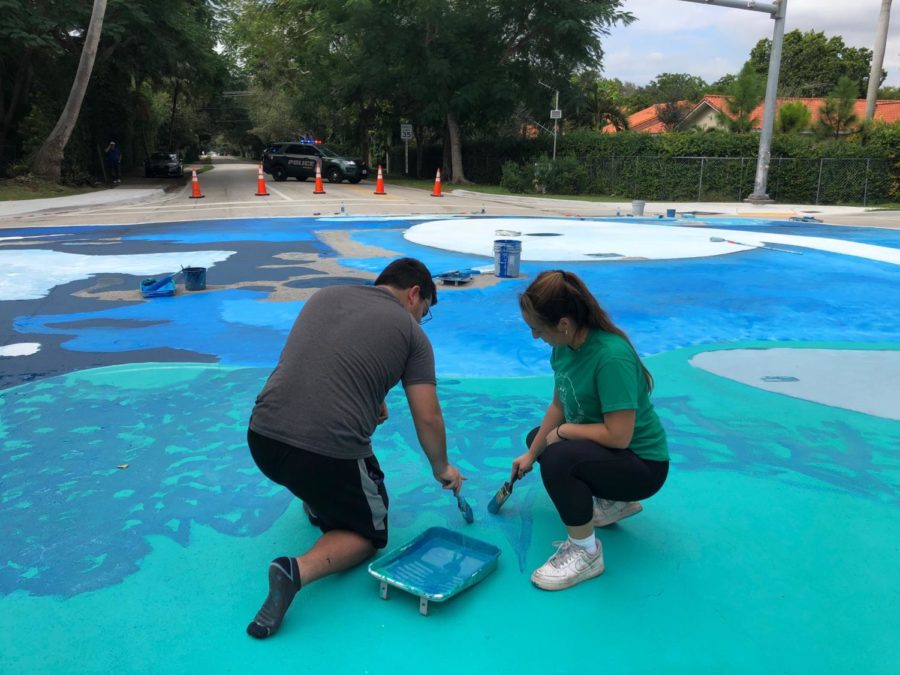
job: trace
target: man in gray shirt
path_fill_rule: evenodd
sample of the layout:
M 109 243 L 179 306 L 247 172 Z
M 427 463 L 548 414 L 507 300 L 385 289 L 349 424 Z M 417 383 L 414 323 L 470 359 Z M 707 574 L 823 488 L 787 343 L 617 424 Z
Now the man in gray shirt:
M 338 286 L 321 289 L 306 302 L 291 331 L 277 365 L 256 400 L 248 430 L 248 444 L 256 464 L 268 478 L 284 486 L 303 501 L 311 521 L 324 532 L 310 550 L 296 557 L 278 557 L 269 564 L 269 595 L 246 632 L 259 639 L 274 635 L 300 586 L 361 563 L 387 544 L 387 495 L 382 472 L 372 450 L 371 435 L 388 416 L 384 397 L 401 380 L 419 439 L 435 478 L 445 488 L 458 493 L 464 478 L 447 460 L 445 426 L 436 393 L 433 347 L 419 325 L 430 317 L 430 307 L 437 303 L 435 284 L 427 267 L 418 260 L 403 257 L 387 265 L 372 286 Z

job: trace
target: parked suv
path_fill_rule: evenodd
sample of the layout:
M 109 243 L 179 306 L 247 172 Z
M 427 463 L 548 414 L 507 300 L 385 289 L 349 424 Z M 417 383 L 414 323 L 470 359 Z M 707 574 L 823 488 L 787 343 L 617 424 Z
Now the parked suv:
M 321 165 L 322 176 L 332 183 L 338 183 L 346 179 L 352 183 L 358 183 L 368 176 L 368 167 L 361 161 L 344 157 L 322 145 L 312 143 L 292 142 L 270 144 L 263 156 L 263 170 L 271 175 L 275 181 L 284 181 L 290 176 L 302 181 L 315 176 L 317 163 Z
M 181 156 L 177 153 L 161 152 L 155 152 L 145 159 L 144 165 L 145 177 L 150 177 L 158 175 L 179 177 L 183 176 L 184 172 L 183 164 Z

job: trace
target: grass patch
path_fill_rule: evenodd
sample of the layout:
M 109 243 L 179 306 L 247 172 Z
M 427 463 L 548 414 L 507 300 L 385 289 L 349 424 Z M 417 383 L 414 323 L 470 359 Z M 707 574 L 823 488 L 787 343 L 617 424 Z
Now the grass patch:
M 99 189 L 105 189 L 105 186 L 95 188 L 88 186 L 69 186 L 28 177 L 22 177 L 8 180 L 0 180 L 0 201 L 27 200 L 60 197 L 68 196 L 97 191 Z

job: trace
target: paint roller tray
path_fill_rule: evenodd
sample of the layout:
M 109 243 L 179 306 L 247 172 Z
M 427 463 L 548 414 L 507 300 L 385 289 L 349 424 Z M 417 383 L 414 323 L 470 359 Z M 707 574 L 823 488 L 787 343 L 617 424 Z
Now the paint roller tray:
M 380 596 L 386 600 L 388 596 L 388 586 L 395 586 L 420 598 L 420 614 L 427 615 L 429 601 L 442 602 L 480 582 L 495 569 L 501 552 L 498 547 L 445 528 L 432 527 L 406 544 L 388 553 L 369 565 L 369 573 L 380 581 Z

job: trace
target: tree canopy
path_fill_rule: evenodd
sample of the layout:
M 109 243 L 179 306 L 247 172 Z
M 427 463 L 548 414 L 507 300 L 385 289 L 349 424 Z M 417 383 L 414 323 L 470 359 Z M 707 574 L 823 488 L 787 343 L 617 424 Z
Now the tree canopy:
M 77 122 L 64 151 L 63 176 L 73 180 L 100 169 L 99 148 L 116 139 L 122 149 L 125 167 L 136 165 L 159 145 L 192 154 L 213 126 L 214 108 L 210 103 L 227 85 L 230 75 L 227 59 L 215 51 L 220 27 L 212 0 L 108 0 L 96 56 Z M 21 163 L 45 141 L 64 107 L 76 75 L 91 16 L 91 2 L 53 2 L 49 0 L 0 0 L 0 141 L 0 168 L 12 158 Z
M 422 132 L 444 137 L 450 180 L 465 181 L 460 153 L 462 133 L 476 127 L 483 131 L 505 123 L 523 106 L 539 119 L 547 119 L 547 88 L 563 90 L 574 72 L 600 65 L 602 58 L 601 38 L 613 24 L 631 22 L 631 15 L 621 10 L 622 0 L 580 0 L 562 3 L 535 3 L 530 0 L 466 0 L 450 3 L 433 0 L 312 0 L 229 0 L 232 27 L 225 36 L 229 48 L 248 71 L 254 89 L 263 97 L 284 93 L 291 101 L 298 130 L 312 128 L 317 134 L 347 142 L 356 141 L 377 157 L 379 146 L 392 140 L 399 121 L 412 122 Z
M 798 97 L 821 97 L 827 95 L 837 84 L 840 77 L 848 77 L 856 86 L 858 91 L 866 92 L 871 67 L 872 51 L 865 48 L 848 47 L 840 36 L 826 37 L 823 32 L 794 30 L 785 34 L 779 80 L 779 96 Z M 762 39 L 753 47 L 747 64 L 758 74 L 764 78 L 767 74 L 772 43 L 770 39 Z M 888 74 L 882 70 L 880 85 Z

